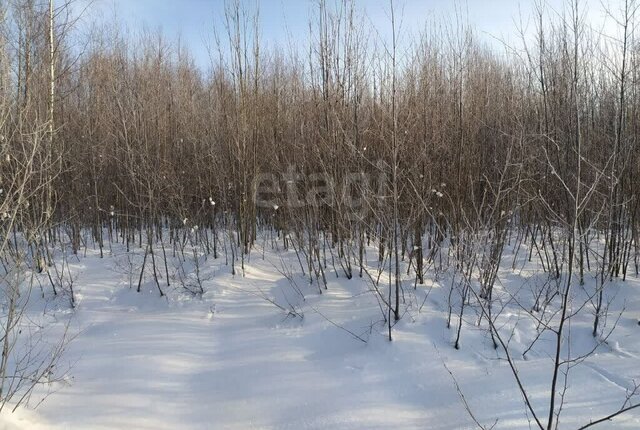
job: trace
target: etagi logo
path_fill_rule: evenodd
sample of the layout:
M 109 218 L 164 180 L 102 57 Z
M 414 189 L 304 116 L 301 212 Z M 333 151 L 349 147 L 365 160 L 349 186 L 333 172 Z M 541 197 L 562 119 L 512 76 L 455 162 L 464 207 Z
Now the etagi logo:
M 277 209 L 281 207 L 292 208 L 301 208 L 307 206 L 319 208 L 323 206 L 356 209 L 365 209 L 385 198 L 387 189 L 387 175 L 380 170 L 374 174 L 363 172 L 349 172 L 335 176 L 328 172 L 319 172 L 303 174 L 294 166 L 290 165 L 284 173 L 265 173 L 257 175 L 255 185 L 255 202 L 257 207 Z

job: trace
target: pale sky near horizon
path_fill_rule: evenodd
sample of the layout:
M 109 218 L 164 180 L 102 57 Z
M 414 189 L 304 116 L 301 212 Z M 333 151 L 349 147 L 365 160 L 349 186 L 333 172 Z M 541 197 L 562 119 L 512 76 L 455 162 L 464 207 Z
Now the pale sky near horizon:
M 144 29 L 160 29 L 172 40 L 179 38 L 189 48 L 198 64 L 205 68 L 209 61 L 206 41 L 211 40 L 214 25 L 221 26 L 221 17 L 224 11 L 225 0 L 81 0 L 92 3 L 86 15 L 87 21 L 116 19 L 134 32 Z M 534 4 L 532 0 L 394 0 L 396 12 L 403 24 L 403 34 L 416 33 L 425 28 L 426 23 L 435 20 L 453 18 L 457 5 L 464 10 L 468 21 L 475 29 L 480 38 L 490 43 L 500 44 L 497 39 L 513 42 L 517 35 L 516 30 L 520 21 L 526 26 Z M 261 41 L 270 46 L 278 45 L 285 46 L 291 40 L 295 43 L 308 37 L 308 23 L 314 12 L 317 0 L 239 0 L 251 8 L 258 2 L 260 13 L 260 25 Z M 363 14 L 365 20 L 381 34 L 390 34 L 389 13 L 389 0 L 355 0 L 357 9 Z M 588 8 L 588 20 L 595 26 L 601 26 L 605 15 L 602 9 L 602 3 L 613 9 L 620 8 L 621 0 L 580 0 Z M 563 0 L 546 0 L 548 13 L 562 10 Z M 336 0 L 328 0 L 330 6 Z

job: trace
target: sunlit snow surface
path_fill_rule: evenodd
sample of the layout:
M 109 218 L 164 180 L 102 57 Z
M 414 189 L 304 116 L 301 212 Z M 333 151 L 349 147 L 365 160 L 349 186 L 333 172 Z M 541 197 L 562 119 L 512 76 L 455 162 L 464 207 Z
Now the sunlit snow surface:
M 393 342 L 387 341 L 381 310 L 369 282 L 356 276 L 347 281 L 337 263 L 338 278 L 328 257 L 328 289 L 319 295 L 317 284 L 309 285 L 293 252 L 255 249 L 245 263 L 246 273 L 233 276 L 223 257 L 200 260 L 205 294 L 200 298 L 185 293 L 176 276 L 168 287 L 163 276 L 160 281 L 168 296 L 161 299 L 150 275 L 146 277 L 142 293 L 136 293 L 137 271 L 133 276 L 134 287 L 130 289 L 124 250 L 114 244 L 113 253 L 100 260 L 98 253 L 89 249 L 87 257 L 71 258 L 71 269 L 76 275 L 77 310 L 65 311 L 67 298 L 45 298 L 48 308 L 59 308 L 56 323 L 62 328 L 71 317 L 70 331 L 74 337 L 59 367 L 70 367 L 63 382 L 55 382 L 54 391 L 36 410 L 20 410 L 14 414 L 3 413 L 0 428 L 51 429 L 392 429 L 443 429 L 476 428 L 446 367 L 452 372 L 479 423 L 501 429 L 528 429 L 530 420 L 504 356 L 494 350 L 484 321 L 477 327 L 478 311 L 468 307 L 459 351 L 452 348 L 457 318 L 453 316 L 451 329 L 446 329 L 447 301 L 452 274 L 429 275 L 424 285 L 414 291 L 412 278 L 406 279 L 402 320 L 393 328 Z M 608 324 L 613 324 L 620 309 L 626 308 L 613 335 L 586 362 L 572 369 L 559 428 L 573 428 L 619 409 L 635 379 L 640 383 L 640 284 L 633 275 L 627 281 L 608 285 L 608 295 L 615 296 Z M 498 316 L 498 325 L 507 340 L 531 400 L 541 417 L 546 419 L 551 370 L 552 336 L 542 336 L 524 360 L 522 354 L 536 336 L 535 322 L 512 302 Z M 529 301 L 531 286 L 545 277 L 534 263 L 518 262 L 512 271 L 513 252 L 506 253 L 495 295 L 506 304 L 511 293 Z M 571 345 L 574 355 L 593 348 L 591 307 L 587 307 L 571 324 Z M 640 409 L 596 428 L 640 428 Z M 373 248 L 368 251 L 369 271 L 376 274 L 377 256 Z M 287 309 L 291 304 L 303 317 L 288 315 L 264 297 Z M 282 273 L 290 272 L 305 301 Z M 177 259 L 170 258 L 170 276 L 177 275 Z M 379 287 L 386 288 L 387 278 L 382 275 Z M 353 337 L 347 330 L 367 340 L 367 344 Z

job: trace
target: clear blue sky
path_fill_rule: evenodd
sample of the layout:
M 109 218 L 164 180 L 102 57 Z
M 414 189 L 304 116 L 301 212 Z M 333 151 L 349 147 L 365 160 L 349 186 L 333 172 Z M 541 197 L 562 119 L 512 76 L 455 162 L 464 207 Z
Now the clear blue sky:
M 224 0 L 81 0 L 85 2 L 94 1 L 88 14 L 90 20 L 111 20 L 115 16 L 134 32 L 145 27 L 152 29 L 161 28 L 168 37 L 173 38 L 180 36 L 184 44 L 188 46 L 199 64 L 205 66 L 209 62 L 205 41 L 211 39 L 213 25 L 220 25 L 224 7 Z M 401 15 L 405 34 L 421 30 L 430 18 L 452 17 L 457 5 L 468 13 L 468 20 L 475 28 L 480 37 L 494 44 L 496 38 L 514 41 L 516 22 L 529 17 L 534 0 L 394 0 L 397 12 Z M 240 0 L 251 8 L 259 1 L 261 37 L 263 42 L 271 45 L 287 43 L 289 34 L 296 40 L 305 40 L 308 34 L 308 22 L 315 10 L 317 2 L 313 0 Z M 384 36 L 389 34 L 389 0 L 356 0 L 357 8 L 366 15 L 366 19 Z M 594 22 L 602 22 L 601 0 L 580 0 L 591 8 L 589 19 Z M 560 11 L 562 0 L 546 0 L 550 7 Z M 619 7 L 619 0 L 604 0 L 605 4 Z M 336 0 L 328 0 L 329 5 Z

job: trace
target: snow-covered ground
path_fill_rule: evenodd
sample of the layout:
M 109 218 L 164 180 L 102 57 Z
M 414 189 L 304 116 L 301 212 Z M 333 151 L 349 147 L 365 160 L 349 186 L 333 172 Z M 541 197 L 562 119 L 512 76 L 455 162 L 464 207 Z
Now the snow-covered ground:
M 460 351 L 453 348 L 457 320 L 454 315 L 451 329 L 446 328 L 450 275 L 444 272 L 436 282 L 433 275 L 415 291 L 410 280 L 405 286 L 403 319 L 393 328 L 393 342 L 388 342 L 378 301 L 366 279 L 338 277 L 328 268 L 328 289 L 322 294 L 302 276 L 295 254 L 255 248 L 246 264 L 245 275 L 232 276 L 224 258 L 200 260 L 204 291 L 202 298 L 185 293 L 176 276 L 168 288 L 164 276 L 160 281 L 168 295 L 161 298 L 149 275 L 140 294 L 130 287 L 124 250 L 114 245 L 112 254 L 100 259 L 96 251 L 70 261 L 77 301 L 76 311 L 64 311 L 68 299 L 47 297 L 48 309 L 58 308 L 56 320 L 61 329 L 70 318 L 70 333 L 75 335 L 58 367 L 67 369 L 65 380 L 50 387 L 55 390 L 36 410 L 24 409 L 2 415 L 0 428 L 51 429 L 325 429 L 444 429 L 477 428 L 461 397 L 481 425 L 504 429 L 533 429 L 505 357 L 493 348 L 485 322 L 477 326 L 477 310 L 466 311 Z M 626 308 L 613 335 L 585 362 L 573 368 L 559 428 L 573 428 L 619 409 L 635 379 L 640 382 L 640 283 L 633 277 L 608 287 L 610 296 L 616 296 L 611 308 L 612 314 Z M 535 408 L 545 417 L 551 374 L 552 338 L 543 335 L 524 360 L 522 353 L 536 337 L 535 325 L 513 302 L 505 307 L 498 319 L 502 331 L 509 340 L 519 372 Z M 510 269 L 512 256 L 507 253 L 497 288 L 505 295 L 535 282 L 530 272 Z M 591 335 L 592 318 L 588 310 L 571 324 L 571 345 L 576 354 L 597 344 Z M 635 410 L 598 428 L 640 428 L 640 410 Z M 375 273 L 376 255 L 371 251 L 368 261 Z M 170 273 L 177 274 L 173 259 Z M 294 309 L 298 316 L 281 309 Z

